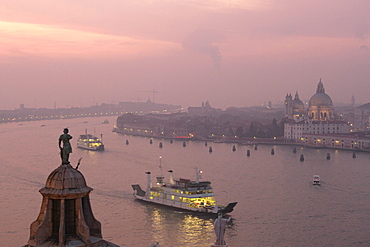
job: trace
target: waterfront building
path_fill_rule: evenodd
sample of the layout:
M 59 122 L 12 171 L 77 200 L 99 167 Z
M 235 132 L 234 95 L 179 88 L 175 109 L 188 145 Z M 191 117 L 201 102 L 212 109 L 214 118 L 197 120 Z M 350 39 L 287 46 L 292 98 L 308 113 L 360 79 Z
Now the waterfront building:
M 368 104 L 364 104 L 355 108 L 355 112 L 354 116 L 355 120 L 355 126 L 360 130 L 365 131 L 370 129 L 370 103 L 366 103 Z
M 206 103 L 202 102 L 202 107 L 188 107 L 188 112 L 190 115 L 205 116 L 217 116 L 221 114 L 222 112 L 222 110 L 211 107 L 209 101 L 204 102 Z
M 127 113 L 117 118 L 115 129 L 116 132 L 133 135 L 148 136 L 159 136 L 163 135 L 164 131 L 164 125 L 166 120 L 156 117 L 160 114 L 141 115 L 137 115 L 132 113 Z M 164 116 L 170 116 L 165 114 Z
M 370 133 L 362 132 L 354 132 L 347 134 L 320 134 L 304 133 L 299 141 L 306 146 L 321 147 L 344 149 L 350 149 L 362 151 L 367 150 L 365 151 L 370 151 Z
M 350 133 L 351 129 L 351 125 L 348 122 L 336 120 L 334 114 L 334 109 L 332 101 L 329 95 L 325 93 L 324 85 L 321 80 L 318 83 L 316 92 L 310 99 L 308 106 L 307 113 L 305 113 L 303 102 L 299 99 L 298 92 L 293 100 L 291 95 L 287 95 L 285 100 L 286 106 L 286 116 L 288 120 L 284 125 L 284 138 L 287 140 L 301 141 L 301 138 L 304 138 L 304 134 L 343 134 Z
M 285 123 L 284 126 L 284 138 L 292 140 L 301 140 L 302 137 L 304 137 L 304 134 L 335 134 L 348 133 L 351 131 L 351 127 L 349 123 L 344 121 L 335 121 L 337 120 L 329 121 L 314 121 L 310 119 L 306 119 L 298 122 L 293 121 Z
M 116 132 L 133 135 L 146 136 L 151 137 L 186 138 L 190 138 L 193 131 L 192 128 L 184 124 L 184 121 L 179 120 L 187 114 L 185 113 L 159 114 L 136 115 L 136 114 L 129 113 L 121 116 L 117 118 L 116 125 L 114 131 Z

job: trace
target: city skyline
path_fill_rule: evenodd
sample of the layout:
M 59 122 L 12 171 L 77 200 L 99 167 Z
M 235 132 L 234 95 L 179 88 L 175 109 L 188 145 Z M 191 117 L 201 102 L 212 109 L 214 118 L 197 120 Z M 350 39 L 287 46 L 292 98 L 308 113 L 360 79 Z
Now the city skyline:
M 0 11 L 0 89 L 0 109 L 16 109 L 21 103 L 30 108 L 85 107 L 102 103 L 135 102 L 150 99 L 157 103 L 178 104 L 184 107 L 200 105 L 202 101 L 209 101 L 214 108 L 222 108 L 261 105 L 267 102 L 283 102 L 285 94 L 298 92 L 302 100 L 308 100 L 313 93 L 321 77 L 327 93 L 332 97 L 334 104 L 349 103 L 354 95 L 357 105 L 369 102 L 368 92 L 370 88 L 370 21 L 367 11 L 370 7 L 370 1 L 313 2 L 284 0 L 246 1 L 236 0 L 180 1 L 170 0 L 134 1 L 118 2 L 109 0 L 102 2 L 80 1 L 22 1 L 12 2 L 0 0 L 2 7 Z

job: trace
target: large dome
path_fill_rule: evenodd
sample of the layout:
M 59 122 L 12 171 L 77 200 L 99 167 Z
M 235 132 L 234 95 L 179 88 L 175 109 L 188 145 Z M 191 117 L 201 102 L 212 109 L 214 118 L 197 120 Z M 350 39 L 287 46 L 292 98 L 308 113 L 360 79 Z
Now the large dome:
M 333 106 L 332 100 L 331 100 L 330 96 L 325 93 L 315 93 L 311 98 L 309 102 L 309 106 Z
M 313 107 L 328 106 L 333 106 L 332 100 L 331 100 L 330 96 L 326 94 L 324 88 L 320 78 L 320 81 L 317 88 L 316 94 L 314 94 L 311 98 L 309 102 L 309 107 Z
M 47 179 L 46 183 L 44 188 L 40 189 L 40 194 L 45 194 L 59 196 L 67 196 L 72 194 L 76 195 L 77 194 L 81 194 L 83 195 L 93 190 L 89 187 L 88 187 L 85 179 L 81 172 L 74 168 L 69 164 L 61 164 L 58 168 L 51 172 Z

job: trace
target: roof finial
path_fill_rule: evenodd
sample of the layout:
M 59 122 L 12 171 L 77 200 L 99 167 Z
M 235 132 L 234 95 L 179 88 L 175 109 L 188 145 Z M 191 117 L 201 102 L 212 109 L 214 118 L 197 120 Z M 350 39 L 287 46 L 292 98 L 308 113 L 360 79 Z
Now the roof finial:
M 320 80 L 318 84 L 316 93 L 325 93 L 324 87 L 322 82 L 320 77 Z

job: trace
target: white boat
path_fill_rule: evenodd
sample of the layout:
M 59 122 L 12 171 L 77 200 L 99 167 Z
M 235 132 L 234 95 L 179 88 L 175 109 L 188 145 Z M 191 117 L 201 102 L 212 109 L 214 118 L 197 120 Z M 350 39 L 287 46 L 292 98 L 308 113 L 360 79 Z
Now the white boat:
M 313 185 L 321 185 L 320 178 L 320 176 L 318 175 L 314 175 L 313 178 Z
M 102 134 L 100 139 L 92 135 L 87 133 L 87 129 L 86 132 L 84 135 L 80 135 L 77 141 L 77 147 L 80 148 L 93 151 L 104 151 L 104 145 L 102 141 Z
M 147 186 L 146 191 L 142 190 L 139 184 L 132 185 L 136 199 L 144 201 L 172 207 L 184 210 L 197 212 L 214 214 L 221 213 L 225 214 L 233 211 L 233 209 L 238 202 L 229 203 L 226 207 L 216 204 L 215 196 L 209 181 L 200 181 L 200 175 L 201 171 L 196 170 L 196 180 L 192 181 L 189 179 L 185 179 L 181 178 L 177 180 L 173 179 L 173 170 L 168 171 L 170 176 L 168 183 L 164 182 L 164 176 L 157 176 L 156 186 L 151 186 L 151 173 L 146 171 L 147 177 Z

